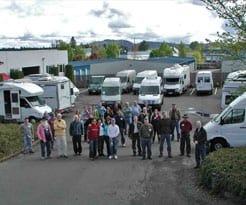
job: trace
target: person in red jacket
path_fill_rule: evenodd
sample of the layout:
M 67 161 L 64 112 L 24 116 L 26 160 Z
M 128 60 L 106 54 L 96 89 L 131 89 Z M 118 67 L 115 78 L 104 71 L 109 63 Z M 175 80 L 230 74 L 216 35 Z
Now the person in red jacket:
M 92 161 L 93 160 L 96 158 L 97 154 L 98 140 L 100 128 L 98 124 L 97 125 L 97 121 L 96 118 L 93 118 L 91 122 L 92 123 L 88 125 L 87 130 L 87 135 L 89 142 L 89 157 Z
M 190 139 L 190 132 L 192 129 L 192 124 L 188 119 L 188 115 L 186 114 L 184 114 L 183 119 L 180 123 L 181 135 L 180 152 L 180 156 L 183 156 L 184 154 L 185 144 L 186 146 L 186 151 L 187 157 L 190 157 L 191 148 Z

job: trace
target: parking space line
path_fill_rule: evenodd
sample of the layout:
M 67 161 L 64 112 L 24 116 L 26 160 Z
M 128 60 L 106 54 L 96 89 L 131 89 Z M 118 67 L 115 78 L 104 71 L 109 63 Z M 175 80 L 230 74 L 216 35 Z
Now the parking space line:
M 217 88 L 216 86 L 214 93 L 215 96 L 217 93 Z
M 195 89 L 194 87 L 191 91 L 190 95 L 194 95 L 193 94 L 195 90 Z

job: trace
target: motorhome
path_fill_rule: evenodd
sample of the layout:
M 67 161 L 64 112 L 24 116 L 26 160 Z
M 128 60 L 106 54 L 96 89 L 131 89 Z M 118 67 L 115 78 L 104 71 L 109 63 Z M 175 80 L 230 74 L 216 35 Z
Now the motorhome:
M 79 91 L 78 89 L 72 82 L 69 78 L 61 76 L 51 76 L 53 77 L 48 77 L 40 78 L 37 80 L 32 82 L 43 88 L 44 92 L 42 96 L 41 97 L 53 110 L 58 112 L 63 113 L 71 110 L 72 107 L 74 107 L 75 101 L 78 95 L 79 95 Z
M 223 110 L 220 114 L 216 116 L 204 126 L 207 133 L 207 139 L 209 143 L 209 147 L 211 151 L 219 149 L 223 147 L 237 147 L 246 146 L 246 134 L 245 136 L 246 130 L 246 92 L 238 97 L 232 102 L 231 102 L 227 108 Z
M 124 71 L 120 71 L 116 73 L 116 77 L 119 77 L 121 81 L 121 88 L 122 92 L 127 92 L 125 93 L 131 92 L 133 87 L 133 83 L 135 82 L 136 75 L 136 71 L 134 70 L 122 70 Z
M 154 109 L 156 108 L 160 110 L 163 103 L 162 83 L 162 81 L 161 77 L 157 76 L 158 77 L 147 77 L 142 80 L 140 87 L 138 99 L 138 104 L 143 107 L 146 104 L 148 104 L 148 106 L 151 106 L 153 110 Z
M 0 108 L 0 117 L 2 121 L 11 121 L 22 122 L 27 117 L 32 121 L 36 121 L 41 119 L 46 111 L 49 113 L 53 110 L 49 106 L 42 101 L 40 97 L 42 96 L 44 92 L 42 88 L 34 83 L 28 82 L 24 82 L 16 80 L 15 81 L 7 81 L 0 83 L 0 101 L 1 99 Z
M 138 94 L 139 92 L 140 87 L 142 80 L 146 77 L 157 77 L 158 75 L 157 71 L 155 70 L 147 70 L 137 73 L 137 75 L 135 81 L 133 85 L 133 92 L 134 94 Z
M 241 78 L 246 79 L 246 70 L 237 70 L 239 71 L 235 71 L 228 74 L 225 80 L 225 83 L 229 81 L 238 80 L 243 79 Z
M 102 85 L 105 78 L 105 76 L 103 75 L 100 75 L 96 76 L 91 76 L 89 80 L 88 91 L 89 96 L 91 94 L 100 94 L 101 92 Z
M 163 87 L 163 91 L 165 95 L 168 94 L 172 95 L 176 94 L 180 95 L 186 91 L 190 85 L 190 70 L 189 66 L 186 65 L 182 66 L 178 64 L 176 64 L 172 67 L 166 68 L 163 70 L 163 81 L 164 85 Z
M 213 84 L 213 80 L 212 71 L 198 71 L 196 75 L 195 83 L 196 87 L 196 93 L 197 95 L 201 93 L 209 93 L 211 95 L 213 92 L 214 85 Z
M 120 78 L 116 77 L 108 77 L 106 78 L 105 78 L 103 83 L 102 85 L 101 100 L 104 105 L 111 105 L 115 103 L 116 102 L 121 103 L 121 83 Z

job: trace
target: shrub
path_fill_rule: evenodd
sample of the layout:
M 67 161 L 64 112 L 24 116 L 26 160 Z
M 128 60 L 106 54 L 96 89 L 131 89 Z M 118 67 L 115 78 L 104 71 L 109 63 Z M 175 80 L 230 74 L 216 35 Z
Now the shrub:
M 74 81 L 74 70 L 72 65 L 68 64 L 67 66 L 66 64 L 65 71 L 65 76 L 69 78 L 73 83 Z
M 24 77 L 24 73 L 22 71 L 14 69 L 11 69 L 10 72 L 10 77 L 13 79 L 20 79 Z
M 209 154 L 203 163 L 200 174 L 200 184 L 204 187 L 209 189 L 214 194 L 229 192 L 237 196 L 239 196 L 243 199 L 246 199 L 246 148 L 229 148 L 225 149 L 222 149 L 215 152 Z

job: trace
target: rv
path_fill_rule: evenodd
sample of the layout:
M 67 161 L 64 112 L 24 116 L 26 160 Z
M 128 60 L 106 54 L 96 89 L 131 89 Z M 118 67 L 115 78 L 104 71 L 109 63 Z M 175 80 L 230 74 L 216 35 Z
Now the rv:
M 116 77 L 119 77 L 121 81 L 121 88 L 122 92 L 126 92 L 127 93 L 132 91 L 134 80 L 135 82 L 136 75 L 136 71 L 134 70 L 122 70 L 124 71 L 120 71 L 116 73 Z
M 88 92 L 89 96 L 91 94 L 100 94 L 101 92 L 102 84 L 105 78 L 105 76 L 103 75 L 99 75 L 101 76 L 91 76 L 90 80 L 89 78 Z
M 235 71 L 228 74 L 225 80 L 225 83 L 229 81 L 244 79 L 246 79 L 246 70 L 237 70 L 239 71 Z
M 134 94 L 138 94 L 139 92 L 140 87 L 142 80 L 146 77 L 157 77 L 158 75 L 156 70 L 147 70 L 137 73 L 137 75 L 135 81 L 133 85 L 133 92 Z
M 207 133 L 207 139 L 209 143 L 209 148 L 211 151 L 219 149 L 223 147 L 237 147 L 246 146 L 246 134 L 245 136 L 246 130 L 246 92 L 238 97 L 232 102 L 231 102 L 227 108 L 223 110 L 220 114 L 214 117 L 211 121 L 207 123 L 204 127 Z
M 121 103 L 121 83 L 120 78 L 116 77 L 106 77 L 102 85 L 101 100 L 104 105 L 111 105 L 115 103 L 116 102 Z
M 164 83 L 163 90 L 164 94 L 169 94 L 171 95 L 176 94 L 180 95 L 187 90 L 190 85 L 190 70 L 189 66 L 186 65 L 182 66 L 178 64 L 173 65 L 175 66 L 169 68 L 165 68 L 163 71 L 163 79 Z
M 158 108 L 156 109 L 161 110 L 161 107 L 163 103 L 162 83 L 162 81 L 161 77 L 157 76 L 159 77 L 147 77 L 142 80 L 140 87 L 138 99 L 138 104 L 143 107 L 145 104 L 149 104 L 147 105 L 152 107 L 152 109 Z
M 75 101 L 78 95 L 79 95 L 79 91 L 69 78 L 61 76 L 51 76 L 53 77 L 48 77 L 40 78 L 37 80 L 32 82 L 43 88 L 44 92 L 41 98 L 55 111 L 62 113 L 69 111 L 73 106 L 74 108 Z
M 213 92 L 213 81 L 212 72 L 210 71 L 198 71 L 196 75 L 195 86 L 196 84 L 196 93 L 197 95 L 201 93 L 209 93 L 211 95 Z
M 0 83 L 0 98 L 1 102 L 0 107 L 0 116 L 2 121 L 11 121 L 22 122 L 27 116 L 30 121 L 35 121 L 40 120 L 43 116 L 45 112 L 51 113 L 52 109 L 42 101 L 40 97 L 42 96 L 44 92 L 42 88 L 34 83 L 28 82 L 22 82 L 17 80 L 15 81 L 8 81 Z

